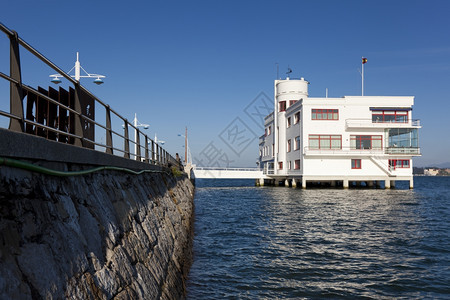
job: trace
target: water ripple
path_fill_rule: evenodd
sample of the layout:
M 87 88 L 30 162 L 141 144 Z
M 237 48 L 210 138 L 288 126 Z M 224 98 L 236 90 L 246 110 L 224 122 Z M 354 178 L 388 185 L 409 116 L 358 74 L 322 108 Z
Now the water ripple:
M 266 187 L 252 187 L 249 181 L 198 181 L 195 200 L 196 210 L 194 249 L 194 259 L 187 286 L 189 299 L 218 299 L 337 298 L 387 299 L 398 298 L 448 298 L 450 294 L 450 208 L 450 178 L 421 177 L 416 179 L 414 190 L 404 189 L 388 190 L 356 189 L 343 190 L 335 189 L 298 189 Z

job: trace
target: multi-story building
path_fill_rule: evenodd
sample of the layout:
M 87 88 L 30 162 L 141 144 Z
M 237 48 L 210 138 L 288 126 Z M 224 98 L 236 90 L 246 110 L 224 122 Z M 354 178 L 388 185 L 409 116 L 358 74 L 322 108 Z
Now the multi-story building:
M 384 182 L 386 188 L 393 186 L 397 180 L 407 180 L 413 188 L 412 157 L 421 155 L 418 140 L 418 130 L 421 126 L 419 120 L 412 120 L 412 107 L 414 103 L 414 96 L 345 96 L 341 98 L 317 98 L 308 96 L 308 82 L 302 79 L 274 80 L 274 112 L 265 117 L 265 132 L 259 141 L 260 152 L 259 163 L 265 174 L 277 182 L 282 181 L 295 186 L 300 183 L 305 188 L 308 182 L 312 182 L 347 188 L 349 184 L 374 186 Z

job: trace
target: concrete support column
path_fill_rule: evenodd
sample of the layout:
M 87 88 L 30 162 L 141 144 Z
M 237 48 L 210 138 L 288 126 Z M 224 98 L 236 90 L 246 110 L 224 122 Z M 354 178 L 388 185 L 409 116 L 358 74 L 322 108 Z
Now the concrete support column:
M 409 181 L 409 188 L 412 189 L 414 188 L 414 185 L 412 177 Z
M 306 179 L 304 178 L 302 178 L 302 188 L 305 189 L 306 189 Z
M 349 187 L 349 180 L 348 179 L 344 179 L 343 182 L 343 187 L 344 189 L 348 189 Z
M 372 181 L 368 181 L 367 184 L 368 187 L 373 188 L 374 184 L 374 182 Z
M 391 182 L 390 180 L 390 184 L 391 188 L 395 188 L 395 182 L 393 179 Z
M 376 182 L 375 180 L 376 188 L 380 188 L 381 186 L 381 185 L 380 181 L 377 180 Z
M 284 184 L 285 187 L 289 187 L 289 180 L 287 179 L 285 179 Z
M 292 179 L 291 184 L 292 182 L 292 188 L 296 188 L 297 187 L 297 183 L 296 179 Z
M 390 189 L 391 186 L 390 185 L 391 181 L 389 180 L 385 180 L 385 189 Z
M 331 187 L 336 187 L 336 182 L 337 181 L 333 180 L 331 182 Z

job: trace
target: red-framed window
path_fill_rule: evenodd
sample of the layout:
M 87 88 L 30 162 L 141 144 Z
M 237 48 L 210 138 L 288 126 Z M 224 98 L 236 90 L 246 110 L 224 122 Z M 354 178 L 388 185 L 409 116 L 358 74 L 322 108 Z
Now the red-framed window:
M 288 140 L 287 141 L 287 152 L 291 152 L 291 139 L 290 139 Z
M 341 149 L 342 147 L 342 136 L 340 135 L 309 135 L 309 149 Z
M 300 160 L 298 159 L 299 160 L 295 160 L 294 169 L 298 170 L 299 168 L 300 170 Z
M 291 127 L 291 117 L 288 117 L 287 120 L 287 128 Z
M 299 100 L 290 100 L 289 102 L 289 106 L 291 106 L 297 102 Z
M 404 110 L 375 110 L 377 111 L 372 111 L 372 122 L 375 123 L 407 123 L 409 118 L 409 112 Z
M 361 159 L 351 159 L 351 168 L 354 169 L 361 169 Z
M 351 135 L 350 138 L 350 143 L 351 149 L 382 149 L 382 136 L 380 135 Z
M 410 168 L 410 160 L 398 159 L 389 159 L 389 166 L 395 170 L 395 169 L 400 168 Z
M 283 168 L 283 162 L 278 162 L 278 166 L 279 170 L 282 170 Z
M 286 110 L 286 101 L 280 101 L 279 104 L 279 112 L 282 112 Z
M 339 118 L 339 113 L 338 109 L 312 109 L 312 120 L 338 120 Z

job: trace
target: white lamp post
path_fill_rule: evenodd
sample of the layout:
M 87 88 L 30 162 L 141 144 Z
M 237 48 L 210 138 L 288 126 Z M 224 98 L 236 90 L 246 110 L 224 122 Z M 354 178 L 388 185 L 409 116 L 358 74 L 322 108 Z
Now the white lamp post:
M 98 85 L 102 84 L 104 83 L 102 79 L 106 77 L 106 76 L 98 74 L 91 74 L 87 72 L 82 68 L 80 63 L 79 60 L 79 52 L 77 52 L 77 59 L 74 66 L 68 73 L 71 77 L 75 78 L 75 80 L 80 81 L 81 78 L 97 78 L 92 82 Z M 54 78 L 50 81 L 56 84 L 62 83 L 60 77 L 64 77 L 60 74 L 52 74 L 54 75 L 49 75 L 49 77 Z M 86 75 L 81 75 L 81 69 L 85 74 Z M 74 71 L 74 75 L 70 75 L 70 71 L 71 72 Z
M 138 131 L 138 127 L 144 127 L 142 128 L 147 129 L 149 128 L 149 124 L 144 124 L 140 123 L 137 119 L 137 115 L 135 112 L 135 116 L 133 122 L 133 126 L 135 127 L 134 144 L 134 152 L 136 161 L 138 159 L 137 154 L 137 146 L 138 148 L 137 141 Z M 122 125 L 123 128 L 125 128 L 125 125 Z

